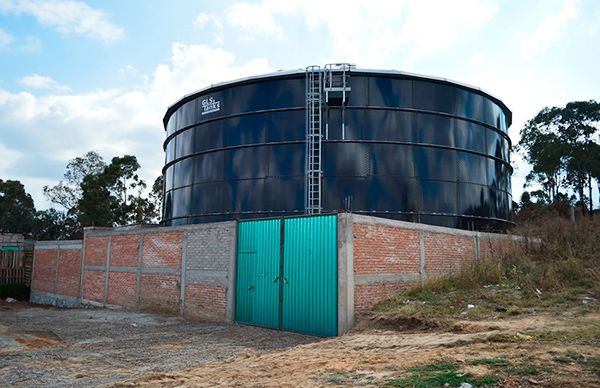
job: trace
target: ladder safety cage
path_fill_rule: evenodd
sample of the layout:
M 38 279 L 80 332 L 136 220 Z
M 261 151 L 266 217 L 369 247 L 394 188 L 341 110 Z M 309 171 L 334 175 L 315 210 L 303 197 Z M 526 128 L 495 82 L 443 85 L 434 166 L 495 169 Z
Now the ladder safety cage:
M 351 90 L 349 79 L 349 72 L 356 66 L 348 63 L 339 63 L 335 64 L 326 64 L 322 70 L 320 66 L 307 66 L 306 71 L 306 158 L 305 181 L 305 211 L 309 215 L 322 213 L 322 186 L 323 130 L 322 132 L 324 103 L 328 106 L 340 107 L 343 111 L 347 103 L 349 94 Z M 345 124 L 342 120 L 342 140 L 345 140 Z M 326 137 L 328 137 L 328 123 L 326 123 Z
M 305 210 L 308 215 L 321 213 L 322 208 L 321 204 L 322 150 L 322 97 L 323 81 L 322 72 L 320 66 L 310 66 L 306 68 L 306 159 L 305 182 Z

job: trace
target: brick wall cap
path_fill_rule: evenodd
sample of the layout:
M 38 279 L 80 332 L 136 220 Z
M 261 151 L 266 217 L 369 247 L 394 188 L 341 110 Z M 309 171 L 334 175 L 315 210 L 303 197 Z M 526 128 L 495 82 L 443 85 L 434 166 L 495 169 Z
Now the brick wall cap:
M 436 226 L 427 224 L 417 223 L 395 220 L 385 218 L 356 214 L 352 214 L 352 220 L 354 224 L 379 225 L 415 230 L 438 233 L 473 237 L 477 235 L 483 237 L 497 239 L 503 239 L 510 238 L 518 240 L 524 238 L 520 236 L 514 236 L 509 234 L 491 233 L 475 231 L 471 231 L 459 229 L 440 226 Z
M 83 240 L 44 240 L 40 241 L 35 241 L 34 245 L 34 249 L 59 249 L 57 248 L 66 249 L 81 249 L 83 245 Z
M 105 236 L 121 234 L 138 234 L 147 232 L 151 233 L 158 232 L 164 232 L 164 233 L 180 231 L 186 231 L 203 230 L 215 228 L 231 227 L 235 227 L 237 221 L 225 221 L 221 222 L 174 226 L 150 225 L 146 224 L 146 225 L 151 227 L 131 228 L 126 227 L 106 228 L 98 228 L 92 227 L 88 228 L 84 228 L 87 237 L 94 236 Z

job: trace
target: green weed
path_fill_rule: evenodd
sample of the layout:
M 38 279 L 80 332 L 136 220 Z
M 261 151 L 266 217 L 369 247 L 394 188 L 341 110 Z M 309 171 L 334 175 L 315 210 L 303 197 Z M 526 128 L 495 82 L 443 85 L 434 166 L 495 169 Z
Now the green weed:
M 394 387 L 415 387 L 419 388 L 438 387 L 460 387 L 461 384 L 468 383 L 474 386 L 481 387 L 497 385 L 501 382 L 500 378 L 493 376 L 485 376 L 477 378 L 468 373 L 461 372 L 459 366 L 455 364 L 441 363 L 437 364 L 432 364 L 424 366 L 409 368 L 410 376 L 390 380 L 385 383 L 385 386 Z

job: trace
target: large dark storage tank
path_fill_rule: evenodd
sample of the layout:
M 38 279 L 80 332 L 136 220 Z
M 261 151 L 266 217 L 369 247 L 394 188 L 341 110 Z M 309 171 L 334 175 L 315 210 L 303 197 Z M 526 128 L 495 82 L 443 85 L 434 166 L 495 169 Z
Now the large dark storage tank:
M 323 123 L 328 124 L 322 151 L 322 212 L 349 210 L 356 213 L 465 229 L 505 230 L 511 223 L 511 167 L 509 162 L 510 140 L 506 131 L 511 122 L 511 113 L 501 101 L 478 89 L 445 80 L 397 72 L 352 69 L 349 73 L 350 90 L 346 106 L 324 106 Z M 279 73 L 215 85 L 185 97 L 169 108 L 164 118 L 167 137 L 164 146 L 166 152 L 163 224 L 174 225 L 251 218 L 262 218 L 305 213 L 306 85 L 304 70 Z

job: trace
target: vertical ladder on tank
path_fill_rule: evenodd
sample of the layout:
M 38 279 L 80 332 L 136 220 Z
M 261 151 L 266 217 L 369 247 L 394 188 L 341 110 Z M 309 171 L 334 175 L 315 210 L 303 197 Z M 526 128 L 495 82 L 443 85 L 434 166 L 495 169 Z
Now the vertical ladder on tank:
M 321 202 L 322 154 L 322 72 L 320 66 L 310 66 L 306 68 L 306 157 L 305 188 L 305 209 L 307 214 L 320 214 L 322 209 Z

